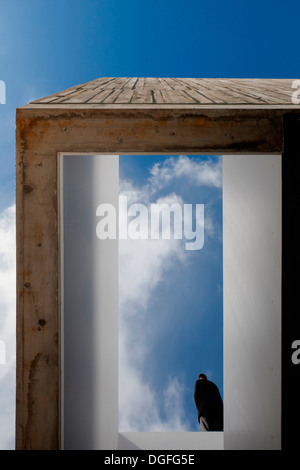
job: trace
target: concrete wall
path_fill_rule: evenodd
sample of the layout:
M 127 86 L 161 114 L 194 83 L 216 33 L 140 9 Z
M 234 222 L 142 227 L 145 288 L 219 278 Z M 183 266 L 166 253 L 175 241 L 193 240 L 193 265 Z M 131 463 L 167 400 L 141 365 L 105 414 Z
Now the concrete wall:
M 224 287 L 224 380 L 225 426 L 224 441 L 225 449 L 279 449 L 281 441 L 281 156 L 264 156 L 223 156 L 223 209 Z
M 78 156 L 65 155 L 62 175 L 63 185 L 61 206 L 63 223 L 61 230 L 63 296 L 62 301 L 62 394 L 62 444 L 65 449 L 116 449 L 118 436 L 118 263 L 118 240 L 106 240 L 100 243 L 96 236 L 96 207 L 102 203 L 111 203 L 118 209 L 118 156 Z

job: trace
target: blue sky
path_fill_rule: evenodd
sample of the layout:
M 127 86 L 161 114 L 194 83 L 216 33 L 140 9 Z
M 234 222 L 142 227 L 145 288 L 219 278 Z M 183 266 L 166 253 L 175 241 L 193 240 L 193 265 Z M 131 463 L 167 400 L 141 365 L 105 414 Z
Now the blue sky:
M 1 239 L 0 248 L 1 270 L 0 303 L 1 309 L 0 338 L 6 342 L 7 365 L 0 365 L 1 392 L 0 397 L 0 428 L 5 430 L 0 433 L 0 448 L 13 448 L 13 400 L 14 374 L 14 247 L 12 242 L 14 231 L 15 170 L 14 161 L 14 128 L 15 108 L 35 99 L 102 76 L 196 77 L 265 78 L 299 78 L 299 24 L 300 4 L 298 0 L 290 0 L 285 3 L 271 0 L 244 2 L 236 1 L 171 0 L 149 0 L 145 2 L 116 0 L 8 0 L 2 0 L 0 6 L 0 79 L 6 83 L 6 104 L 0 104 L 0 221 Z
M 119 431 L 199 431 L 193 395 L 195 382 L 200 372 L 204 373 L 219 386 L 223 395 L 223 356 L 222 203 L 222 157 L 210 156 L 120 156 L 120 194 L 127 197 L 129 207 L 137 203 L 149 208 L 151 204 L 179 204 L 183 210 L 185 204 L 204 204 L 204 244 L 200 250 L 186 250 L 185 239 L 161 239 L 129 240 L 120 240 L 119 276 L 120 290 L 120 342 Z M 149 225 L 152 222 L 149 209 Z M 195 228 L 195 213 L 192 221 Z
M 0 108 L 0 140 L 1 144 L 0 173 L 1 194 L 0 209 L 14 200 L 14 120 L 15 108 L 35 99 L 102 76 L 195 77 L 298 78 L 299 70 L 297 55 L 299 48 L 298 21 L 300 8 L 298 0 L 290 0 L 283 6 L 282 2 L 252 0 L 252 2 L 187 0 L 184 4 L 178 0 L 150 0 L 146 2 L 114 0 L 53 0 L 49 3 L 45 0 L 12 0 L 0 2 L 0 79 L 6 83 L 8 103 Z

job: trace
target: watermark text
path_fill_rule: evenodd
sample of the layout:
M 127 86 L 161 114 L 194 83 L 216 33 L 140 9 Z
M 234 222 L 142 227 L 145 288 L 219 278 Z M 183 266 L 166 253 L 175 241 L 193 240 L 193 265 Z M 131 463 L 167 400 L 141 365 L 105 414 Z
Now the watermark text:
M 292 349 L 296 349 L 295 350 L 292 354 L 291 358 L 292 362 L 294 365 L 298 365 L 300 362 L 300 340 L 294 340 L 291 346 Z
M 117 211 L 113 204 L 107 203 L 100 204 L 97 208 L 96 212 L 96 216 L 100 218 L 96 226 L 96 231 L 97 237 L 101 240 L 118 238 L 121 240 L 131 239 L 136 240 L 140 239 L 145 240 L 149 239 L 156 240 L 185 239 L 185 250 L 200 250 L 204 244 L 204 204 L 183 204 L 175 203 L 171 204 L 163 203 L 150 204 L 150 208 L 143 204 L 137 203 L 128 206 L 127 196 L 119 196 L 119 229 L 117 234 Z
M 292 103 L 297 105 L 300 104 L 300 80 L 294 80 L 291 85 L 294 90 L 295 88 L 295 90 L 292 94 Z

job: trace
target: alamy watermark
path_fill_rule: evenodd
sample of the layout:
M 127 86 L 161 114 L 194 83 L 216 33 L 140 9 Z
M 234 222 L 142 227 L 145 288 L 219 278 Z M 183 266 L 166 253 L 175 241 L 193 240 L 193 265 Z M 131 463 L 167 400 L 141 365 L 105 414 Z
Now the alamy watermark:
M 293 364 L 296 365 L 300 364 L 300 340 L 294 340 L 291 346 L 292 349 L 296 349 L 295 350 L 292 354 L 291 359 Z
M 4 81 L 0 80 L 0 104 L 6 104 L 6 86 Z
M 6 346 L 4 341 L 2 340 L 0 340 L 0 365 L 6 364 Z
M 291 100 L 292 98 L 292 103 L 297 105 L 300 104 L 300 80 L 294 80 L 291 85 L 294 90 L 295 88 L 295 90 L 292 94 Z
M 100 218 L 96 226 L 96 231 L 97 237 L 101 240 L 118 238 L 121 240 L 131 239 L 136 240 L 140 239 L 145 240 L 149 239 L 154 240 L 186 239 L 185 250 L 200 250 L 204 244 L 204 204 L 188 204 L 171 203 L 173 204 L 161 203 L 150 204 L 149 209 L 145 204 L 135 203 L 128 207 L 128 201 L 126 196 L 119 196 L 119 224 L 117 224 L 117 211 L 113 204 L 107 203 L 103 203 L 98 206 L 96 210 L 96 216 Z

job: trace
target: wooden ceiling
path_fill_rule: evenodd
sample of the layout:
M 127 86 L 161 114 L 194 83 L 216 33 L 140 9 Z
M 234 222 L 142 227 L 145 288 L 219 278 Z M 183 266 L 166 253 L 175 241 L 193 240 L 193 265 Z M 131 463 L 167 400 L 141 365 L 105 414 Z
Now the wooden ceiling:
M 241 105 L 281 106 L 292 105 L 292 93 L 296 90 L 292 89 L 293 79 L 263 79 L 187 78 L 100 78 L 31 102 L 35 105 L 84 105 L 163 105 L 186 105 L 190 106 Z

